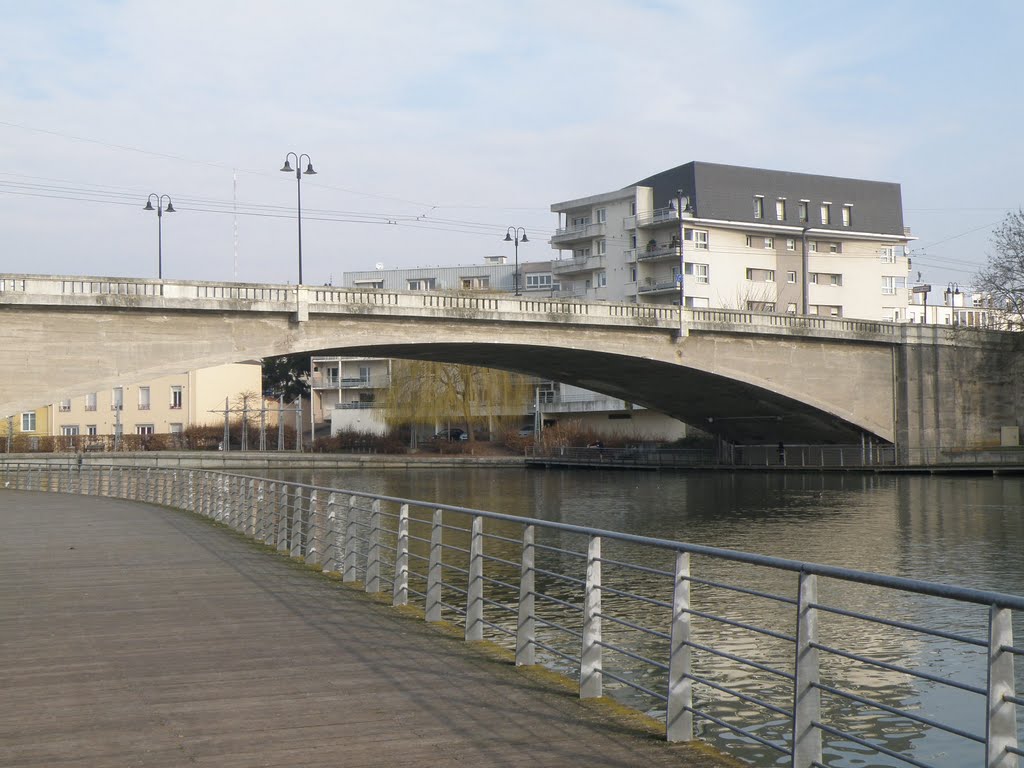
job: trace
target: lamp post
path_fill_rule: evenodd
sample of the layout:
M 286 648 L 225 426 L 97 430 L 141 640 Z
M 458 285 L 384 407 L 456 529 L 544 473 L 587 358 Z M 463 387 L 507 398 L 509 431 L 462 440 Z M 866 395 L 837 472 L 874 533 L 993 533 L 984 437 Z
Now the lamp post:
M 515 227 L 509 226 L 504 239 L 505 242 L 514 242 L 515 250 L 514 294 L 516 296 L 520 296 L 519 281 L 518 256 L 518 247 L 520 242 L 525 243 L 529 242 L 524 227 Z
M 158 217 L 158 279 L 162 279 L 162 216 L 165 210 L 169 213 L 175 212 L 169 195 L 159 195 L 153 193 L 148 196 L 144 210 L 151 211 L 156 210 Z M 152 200 L 155 196 L 158 205 L 154 208 L 152 204 Z M 166 207 L 162 204 L 166 198 Z
M 298 156 L 295 152 L 290 152 L 286 154 L 286 159 L 283 166 L 280 170 L 283 172 L 290 172 L 293 170 L 290 164 L 290 158 L 294 157 L 296 161 L 294 170 L 296 175 L 297 183 L 298 244 L 298 285 L 301 285 L 303 281 L 302 270 L 302 251 L 301 228 L 301 178 L 303 174 L 308 175 L 315 175 L 316 171 L 313 168 L 309 155 L 304 153 Z M 303 172 L 302 167 L 302 160 L 304 157 L 307 162 L 307 167 Z

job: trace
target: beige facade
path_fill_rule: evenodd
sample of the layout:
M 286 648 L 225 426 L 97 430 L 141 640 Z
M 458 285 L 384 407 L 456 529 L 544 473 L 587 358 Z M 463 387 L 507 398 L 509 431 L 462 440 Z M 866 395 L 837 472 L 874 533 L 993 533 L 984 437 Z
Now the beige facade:
M 87 394 L 50 405 L 49 434 L 69 436 L 78 435 L 113 435 L 120 429 L 121 434 L 178 434 L 190 426 L 222 423 L 226 397 L 233 408 L 242 393 L 254 394 L 254 407 L 260 407 L 262 383 L 262 365 L 258 360 L 217 366 L 157 378 L 137 383 L 116 386 L 111 389 Z
M 558 295 L 598 300 L 675 304 L 680 302 L 680 272 L 685 306 L 697 308 L 721 308 L 789 314 L 805 314 L 906 322 L 909 302 L 907 237 L 849 230 L 839 231 L 772 223 L 771 204 L 799 205 L 801 201 L 767 201 L 768 211 L 758 223 L 696 218 L 684 208 L 681 220 L 676 204 L 655 210 L 652 188 L 636 186 L 604 194 L 557 203 L 551 209 L 559 215 L 560 225 L 550 243 L 561 255 L 550 267 L 561 288 Z

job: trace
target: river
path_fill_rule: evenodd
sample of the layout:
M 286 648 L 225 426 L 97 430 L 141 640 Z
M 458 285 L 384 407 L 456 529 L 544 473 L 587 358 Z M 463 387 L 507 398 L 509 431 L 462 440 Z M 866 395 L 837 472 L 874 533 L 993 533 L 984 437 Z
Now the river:
M 281 479 L 444 503 L 851 568 L 1024 595 L 1024 477 L 980 477 L 884 474 L 717 472 L 695 473 L 607 472 L 580 470 L 460 469 L 423 469 L 407 470 L 293 470 L 275 475 Z M 942 641 L 875 636 L 861 628 L 844 640 L 855 642 L 876 657 L 958 676 L 969 674 L 975 661 L 962 658 Z M 872 715 L 867 735 L 882 734 L 886 744 L 896 751 L 912 750 L 917 758 L 934 765 L 959 766 L 981 764 L 978 748 L 942 734 L 923 735 L 918 728 L 897 724 L 891 717 Z M 910 598 L 902 603 L 871 605 L 876 593 L 861 591 L 854 606 L 899 620 L 911 620 L 950 631 L 984 634 L 984 612 L 972 609 L 963 611 L 937 601 Z M 847 684 L 869 688 L 876 699 L 925 714 L 958 706 L 959 694 L 931 685 L 861 672 L 848 672 Z M 825 749 L 830 766 L 891 766 L 905 763 L 853 747 L 831 745 Z M 731 736 L 711 737 L 728 750 L 758 765 L 780 764 L 776 754 Z M 716 641 L 741 654 L 765 647 L 764 642 L 718 637 Z M 984 732 L 984 725 L 966 714 L 961 726 Z M 754 619 L 771 626 L 772 619 L 755 615 L 760 609 L 736 606 L 740 612 L 754 611 Z M 762 733 L 776 738 L 781 724 L 768 722 Z M 1024 637 L 1024 616 L 1015 617 L 1015 637 Z M 1021 664 L 1017 664 L 1018 692 L 1023 690 Z M 785 685 L 776 694 L 786 697 Z

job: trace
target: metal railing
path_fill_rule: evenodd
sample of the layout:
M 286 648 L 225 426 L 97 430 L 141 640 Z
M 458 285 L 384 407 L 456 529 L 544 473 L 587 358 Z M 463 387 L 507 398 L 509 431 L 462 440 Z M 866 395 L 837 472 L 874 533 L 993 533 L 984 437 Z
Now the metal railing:
M 1016 717 L 1015 657 L 1024 652 L 1013 644 L 1012 611 L 1024 611 L 1024 597 L 414 500 L 201 470 L 116 467 L 69 462 L 0 464 L 0 488 L 112 496 L 197 512 L 372 592 L 391 592 L 393 605 L 419 604 L 427 621 L 457 620 L 467 641 L 496 638 L 515 650 L 516 665 L 548 664 L 576 677 L 583 699 L 611 692 L 663 717 L 668 741 L 712 738 L 741 754 L 750 749 L 767 765 L 783 759 L 796 768 L 819 767 L 872 753 L 890 765 L 983 765 L 989 768 L 1016 768 L 1021 754 Z M 938 614 L 920 610 L 924 603 L 942 605 Z M 946 617 L 936 626 L 917 616 Z M 897 687 L 882 685 L 893 676 Z

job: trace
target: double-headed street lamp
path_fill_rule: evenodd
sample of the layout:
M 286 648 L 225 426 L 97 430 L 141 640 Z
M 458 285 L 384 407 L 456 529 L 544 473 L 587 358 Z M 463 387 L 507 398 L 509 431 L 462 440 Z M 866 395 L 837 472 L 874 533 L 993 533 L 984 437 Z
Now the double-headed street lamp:
M 513 227 L 509 226 L 506 235 L 504 242 L 514 242 L 515 246 L 515 261 L 514 284 L 514 296 L 521 296 L 519 285 L 518 252 L 518 247 L 520 242 L 525 243 L 529 242 L 524 227 Z
M 144 210 L 151 211 L 156 210 L 158 217 L 158 279 L 162 279 L 162 216 L 164 211 L 171 213 L 175 212 L 169 195 L 159 195 L 153 193 L 148 196 Z M 158 200 L 155 209 L 151 201 L 154 197 Z M 162 204 L 166 198 L 166 207 Z
M 315 175 L 316 171 L 313 168 L 309 155 L 304 153 L 298 156 L 295 152 L 287 153 L 285 162 L 283 166 L 280 170 L 283 172 L 291 172 L 293 169 L 290 164 L 290 158 L 294 157 L 296 161 L 294 170 L 296 175 L 297 183 L 298 240 L 298 285 L 301 285 L 303 281 L 302 270 L 302 251 L 301 228 L 301 178 L 303 174 L 308 175 Z M 308 162 L 305 171 L 302 170 L 302 161 L 303 157 Z

